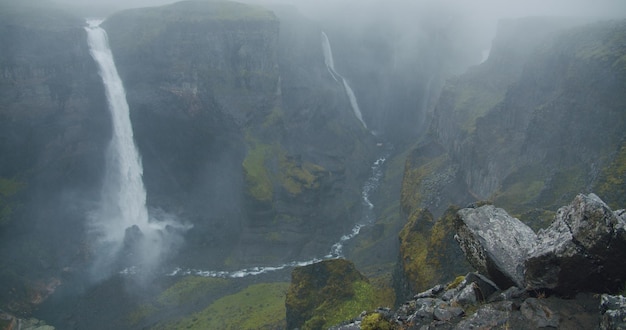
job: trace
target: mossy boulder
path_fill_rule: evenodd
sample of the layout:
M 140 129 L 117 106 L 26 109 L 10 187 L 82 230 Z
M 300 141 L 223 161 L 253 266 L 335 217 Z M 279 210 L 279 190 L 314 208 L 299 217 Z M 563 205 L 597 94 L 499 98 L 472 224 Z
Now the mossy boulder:
M 458 245 L 454 240 L 455 231 L 454 224 L 458 207 L 450 206 L 443 216 L 435 221 L 431 212 L 425 209 L 418 209 L 410 216 L 409 221 L 399 234 L 400 246 L 400 253 L 397 267 L 394 276 L 394 285 L 398 301 L 404 301 L 412 295 L 440 283 L 452 281 L 456 275 L 467 273 L 471 269 Z
M 380 296 L 366 278 L 357 270 L 352 262 L 342 259 L 332 259 L 306 266 L 295 268 L 292 273 L 292 281 L 286 296 L 286 308 L 287 328 L 314 329 L 327 328 L 342 321 L 358 315 L 361 311 L 375 308 L 379 301 Z

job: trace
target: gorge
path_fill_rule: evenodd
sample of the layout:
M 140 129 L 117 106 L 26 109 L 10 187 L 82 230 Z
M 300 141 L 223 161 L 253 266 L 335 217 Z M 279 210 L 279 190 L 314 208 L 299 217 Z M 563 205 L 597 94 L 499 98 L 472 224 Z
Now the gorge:
M 296 319 L 312 329 L 334 326 L 380 306 L 400 309 L 393 313 L 378 309 L 380 320 L 402 315 L 402 304 L 423 292 L 473 271 L 455 238 L 457 213 L 470 203 L 476 210 L 488 203 L 505 210 L 535 231 L 548 227 L 559 209 L 580 193 L 594 193 L 613 211 L 625 206 L 624 189 L 625 27 L 624 19 L 529 17 L 496 21 L 462 6 L 367 2 L 359 6 L 318 4 L 316 10 L 302 6 L 194 0 L 108 11 L 103 21 L 84 23 L 84 8 L 38 0 L 19 2 L 2 0 L 0 8 L 0 237 L 0 329 L 17 325 L 8 320 L 36 318 L 60 329 L 219 328 L 257 329 L 295 326 L 285 301 L 302 311 Z M 599 275 L 588 301 L 604 286 Z M 610 293 L 615 295 L 620 276 L 611 278 Z M 303 292 L 304 301 L 287 297 L 288 292 Z M 545 291 L 551 300 L 561 292 Z M 313 291 L 329 296 L 306 296 Z

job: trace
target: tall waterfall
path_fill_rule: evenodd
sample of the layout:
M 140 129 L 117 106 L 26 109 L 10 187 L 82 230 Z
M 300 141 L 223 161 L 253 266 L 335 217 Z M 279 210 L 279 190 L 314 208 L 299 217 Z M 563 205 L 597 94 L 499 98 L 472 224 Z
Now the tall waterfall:
M 340 78 L 342 82 L 347 95 L 354 113 L 357 118 L 362 124 L 366 128 L 368 128 L 362 117 L 362 113 L 361 112 L 355 95 L 347 80 L 336 71 L 334 67 L 334 61 L 330 44 L 329 40 L 326 34 L 322 30 L 321 36 L 323 53 L 326 67 L 329 72 L 334 80 L 338 82 Z
M 106 272 L 111 272 L 115 263 L 120 262 L 120 250 L 128 249 L 128 255 L 133 255 L 133 259 L 126 261 L 148 267 L 152 267 L 164 251 L 167 237 L 161 229 L 174 222 L 150 221 L 148 210 L 146 204 L 146 192 L 143 182 L 143 169 L 140 156 L 134 142 L 133 131 L 130 119 L 129 108 L 121 79 L 118 74 L 109 45 L 106 32 L 99 26 L 102 20 L 88 20 L 86 30 L 91 55 L 99 67 L 99 72 L 103 82 L 112 120 L 112 138 L 106 152 L 106 171 L 101 194 L 101 200 L 98 209 L 90 215 L 89 229 L 94 238 L 93 244 L 95 253 L 94 272 L 96 276 L 107 276 Z

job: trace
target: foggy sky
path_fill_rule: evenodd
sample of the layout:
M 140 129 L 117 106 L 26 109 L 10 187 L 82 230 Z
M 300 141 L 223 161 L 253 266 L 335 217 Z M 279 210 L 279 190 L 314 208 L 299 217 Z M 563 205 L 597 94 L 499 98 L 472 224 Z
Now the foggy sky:
M 403 12 L 407 9 L 418 9 L 424 6 L 442 6 L 459 10 L 470 16 L 490 18 L 500 18 L 545 15 L 554 16 L 593 16 L 626 17 L 626 1 L 620 0 L 268 0 L 242 0 L 237 2 L 260 3 L 282 3 L 295 5 L 304 12 L 313 16 L 321 15 L 337 10 L 344 11 L 348 20 L 353 11 L 361 12 L 369 8 L 390 7 L 396 7 L 398 12 Z M 122 8 L 152 6 L 176 2 L 171 0 L 49 0 L 56 3 L 73 4 L 83 6 L 112 6 Z

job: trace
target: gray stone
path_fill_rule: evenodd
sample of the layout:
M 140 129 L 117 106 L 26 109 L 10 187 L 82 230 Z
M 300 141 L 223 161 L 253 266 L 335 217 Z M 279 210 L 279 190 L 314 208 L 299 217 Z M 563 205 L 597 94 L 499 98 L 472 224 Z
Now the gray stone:
M 537 245 L 537 238 L 532 229 L 517 219 L 512 217 L 505 211 L 492 205 L 486 205 L 476 208 L 466 208 L 458 211 L 459 219 L 457 223 L 457 235 L 455 236 L 471 265 L 481 273 L 485 274 L 501 287 L 508 287 L 514 285 L 520 287 L 525 287 L 523 265 L 528 252 Z
M 626 267 L 623 267 L 623 261 L 626 256 L 626 237 L 623 212 L 614 212 L 597 196 L 593 194 L 585 195 L 579 194 L 570 204 L 559 209 L 555 219 L 551 226 L 539 232 L 538 237 L 539 243 L 530 251 L 525 264 L 525 280 L 527 284 L 527 289 L 551 289 L 563 294 L 569 295 L 581 291 L 604 292 L 608 291 L 613 292 L 621 288 L 626 276 Z
M 535 298 L 527 298 L 522 304 L 520 310 L 522 314 L 528 321 L 533 323 L 533 326 L 538 328 L 547 327 L 558 328 L 559 324 L 559 314 L 552 311 L 550 308 L 539 302 L 539 300 Z
M 451 320 L 454 316 L 452 312 L 447 308 L 443 307 L 435 307 L 433 313 L 434 319 L 439 321 L 443 321 L 446 322 Z
M 443 285 L 439 284 L 423 292 L 419 293 L 414 296 L 414 299 L 427 298 L 431 298 L 442 292 L 445 288 Z
M 526 290 L 516 287 L 511 287 L 503 291 L 494 294 L 489 298 L 488 302 L 493 302 L 504 301 L 518 298 L 526 294 Z
M 476 284 L 475 288 L 476 296 L 479 301 L 485 301 L 490 296 L 496 292 L 500 290 L 496 284 L 486 277 L 478 273 L 473 272 L 466 275 L 465 281 L 469 283 L 474 283 Z
M 604 294 L 601 297 L 600 308 L 601 316 L 600 329 L 605 330 L 622 329 L 626 329 L 626 298 L 622 296 L 615 296 Z
M 508 322 L 510 314 L 509 312 L 501 311 L 494 308 L 490 305 L 483 305 L 480 309 L 470 316 L 458 323 L 454 329 L 490 329 L 504 326 Z
M 451 304 L 458 304 L 464 306 L 474 304 L 476 304 L 479 300 L 476 293 L 477 289 L 477 285 L 474 283 L 470 283 L 461 289 L 451 300 Z

